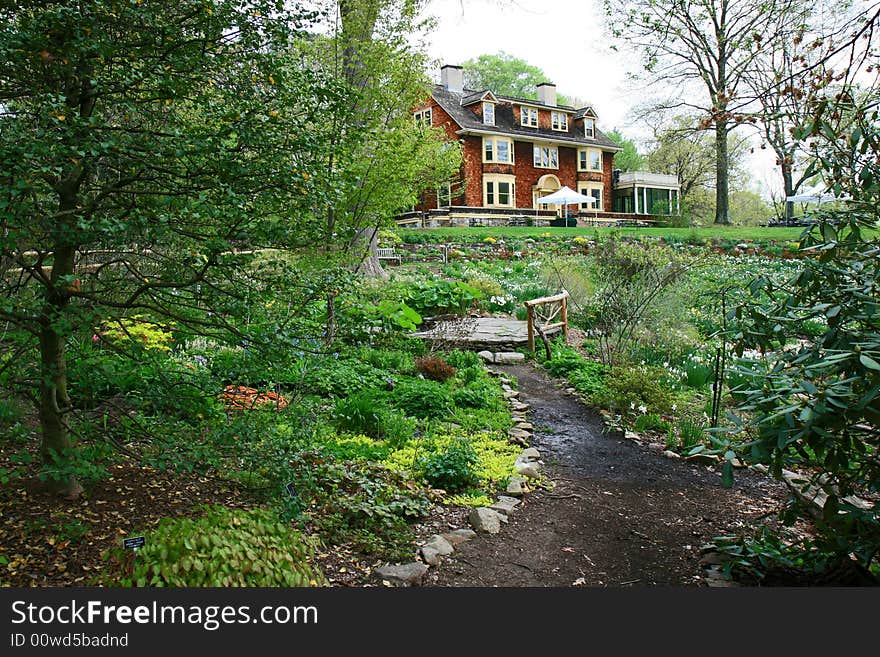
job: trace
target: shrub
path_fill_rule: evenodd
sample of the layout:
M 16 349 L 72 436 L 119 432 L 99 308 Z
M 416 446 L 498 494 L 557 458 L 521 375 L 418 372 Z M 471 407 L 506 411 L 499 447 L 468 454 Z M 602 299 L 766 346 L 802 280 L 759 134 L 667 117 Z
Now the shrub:
M 166 352 L 170 351 L 174 340 L 172 333 L 168 328 L 157 323 L 142 315 L 138 315 L 131 318 L 121 318 L 117 320 L 104 322 L 99 327 L 95 337 L 95 341 L 104 340 L 123 348 L 133 344 L 144 349 L 162 351 Z
M 659 367 L 627 367 L 621 366 L 615 368 L 605 377 L 603 388 L 593 395 L 593 400 L 601 405 L 626 411 L 643 406 L 652 411 L 660 413 L 669 413 L 673 400 L 672 394 L 665 382 L 666 371 Z
M 635 431 L 640 432 L 652 430 L 657 430 L 665 433 L 670 427 L 670 423 L 663 420 L 660 415 L 653 413 L 641 415 L 635 420 L 633 427 Z
M 426 378 L 434 381 L 443 382 L 448 380 L 455 376 L 456 372 L 456 368 L 452 366 L 442 359 L 436 356 L 426 356 L 416 360 L 416 369 Z
M 372 438 L 380 438 L 382 431 L 382 414 L 384 407 L 374 391 L 365 391 L 365 392 L 337 400 L 334 406 L 333 417 L 335 425 L 338 429 L 368 436 Z
M 290 475 L 300 496 L 299 505 L 305 518 L 311 521 L 328 541 L 340 544 L 344 543 L 364 552 L 392 560 L 411 558 L 413 533 L 407 522 L 425 517 L 431 505 L 425 491 L 414 484 L 406 475 L 379 465 L 360 462 L 340 462 L 321 450 L 298 451 L 289 461 Z
M 427 380 L 410 380 L 399 383 L 391 393 L 390 400 L 392 404 L 410 416 L 422 418 L 436 418 L 448 413 L 452 406 L 451 396 L 449 390 L 438 382 Z
M 472 367 L 477 368 L 482 368 L 482 362 L 477 353 L 470 351 L 455 350 L 448 352 L 445 356 L 446 362 L 459 370 Z
M 456 406 L 479 409 L 499 409 L 501 404 L 497 387 L 492 383 L 484 379 L 478 379 L 455 391 L 452 395 L 452 399 Z
M 323 585 L 325 581 L 321 572 L 308 563 L 313 555 L 313 547 L 307 538 L 277 520 L 277 516 L 267 510 L 244 511 L 215 507 L 206 509 L 206 513 L 200 518 L 163 519 L 134 559 L 132 552 L 118 549 L 113 552 L 110 569 L 101 576 L 102 583 L 109 586 L 138 587 L 170 586 L 175 587 L 297 587 Z
M 479 478 L 476 470 L 479 460 L 476 452 L 470 441 L 465 438 L 456 438 L 441 452 L 433 454 L 424 462 L 423 473 L 425 478 L 431 486 L 442 489 L 450 493 L 458 493 L 479 484 Z

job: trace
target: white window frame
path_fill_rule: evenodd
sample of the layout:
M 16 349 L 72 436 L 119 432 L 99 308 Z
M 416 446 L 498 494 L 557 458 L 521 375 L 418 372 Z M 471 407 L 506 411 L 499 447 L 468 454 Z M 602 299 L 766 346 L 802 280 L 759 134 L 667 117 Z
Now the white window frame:
M 483 203 L 484 207 L 497 207 L 516 208 L 516 201 L 515 176 L 507 174 L 484 174 L 482 183 L 483 191 Z M 500 203 L 500 196 L 499 183 L 509 185 L 508 198 L 508 203 L 504 204 Z M 492 201 L 490 204 L 490 192 Z
M 417 124 L 424 125 L 428 127 L 432 126 L 432 108 L 425 108 L 425 109 L 415 112 L 413 116 Z
M 510 164 L 514 163 L 514 148 L 512 139 L 505 137 L 487 137 L 483 136 L 482 159 L 483 163 Z M 503 142 L 507 144 L 508 150 L 508 158 L 505 162 L 498 159 L 498 150 L 497 146 L 499 142 Z M 487 158 L 487 144 L 491 144 L 491 149 L 492 159 Z
M 536 168 L 559 170 L 559 157 L 558 146 L 537 142 L 533 144 L 533 166 Z
M 585 138 L 595 139 L 595 119 L 588 117 L 584 117 L 584 134 Z
M 485 101 L 482 103 L 483 117 L 483 124 L 488 125 L 495 126 L 495 104 L 489 101 Z M 487 109 L 491 110 L 487 114 Z
M 568 130 L 568 115 L 564 112 L 555 112 L 551 112 L 551 127 L 553 130 L 567 132 Z
M 602 152 L 600 149 L 592 148 L 583 148 L 578 150 L 578 161 L 577 165 L 578 171 L 587 172 L 602 172 Z M 598 168 L 591 168 L 591 155 L 595 155 L 598 154 Z
M 539 124 L 539 118 L 537 109 L 524 106 L 520 106 L 521 120 L 521 125 L 527 127 L 533 127 L 537 128 Z
M 591 192 L 595 190 L 599 191 L 599 195 L 596 204 L 592 205 L 584 203 L 580 204 L 580 208 L 584 210 L 603 211 L 604 207 L 604 186 L 602 183 L 592 182 L 579 182 L 577 191 L 582 194 L 588 196 L 594 196 Z

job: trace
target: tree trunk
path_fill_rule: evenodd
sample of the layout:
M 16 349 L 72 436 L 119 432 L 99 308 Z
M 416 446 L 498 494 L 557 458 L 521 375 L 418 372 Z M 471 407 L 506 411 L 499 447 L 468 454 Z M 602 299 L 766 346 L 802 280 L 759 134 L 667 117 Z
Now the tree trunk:
M 781 166 L 784 185 L 784 197 L 794 196 L 793 179 L 791 165 L 784 161 Z M 784 219 L 787 222 L 793 219 L 794 213 L 794 202 L 789 201 L 785 201 Z
M 73 445 L 68 428 L 68 416 L 71 406 L 67 390 L 67 377 L 65 353 L 65 338 L 56 327 L 69 302 L 70 283 L 66 277 L 74 273 L 75 248 L 68 246 L 62 246 L 55 249 L 50 288 L 46 291 L 46 301 L 40 319 L 40 407 L 39 412 L 42 434 L 41 453 L 44 463 L 52 470 L 70 464 Z M 74 474 L 55 474 L 48 482 L 49 489 L 70 499 L 76 499 L 83 491 Z
M 729 130 L 727 122 L 719 120 L 716 124 L 715 137 L 716 165 L 716 203 L 715 224 L 730 225 L 729 206 L 729 177 L 728 136 Z
M 366 229 L 360 230 L 355 242 L 355 248 L 366 248 L 366 252 L 360 255 L 361 259 L 356 271 L 365 276 L 371 278 L 389 279 L 389 275 L 383 268 L 378 258 L 378 227 Z

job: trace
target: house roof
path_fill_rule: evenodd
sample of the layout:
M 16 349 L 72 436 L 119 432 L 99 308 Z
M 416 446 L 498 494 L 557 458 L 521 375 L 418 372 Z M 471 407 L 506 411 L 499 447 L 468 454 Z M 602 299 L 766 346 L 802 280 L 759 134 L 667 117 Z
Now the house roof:
M 551 141 L 583 146 L 591 146 L 610 151 L 622 150 L 615 143 L 597 128 L 593 139 L 584 137 L 583 131 L 575 127 L 573 120 L 569 122 L 568 131 L 560 131 L 522 126 L 515 119 L 512 106 L 521 104 L 539 107 L 554 111 L 558 110 L 576 113 L 574 118 L 581 118 L 586 108 L 576 112 L 574 108 L 563 106 L 553 107 L 540 104 L 538 101 L 501 96 L 496 97 L 502 103 L 495 108 L 495 126 L 483 124 L 482 119 L 464 106 L 473 103 L 475 98 L 481 98 L 487 91 L 475 91 L 466 89 L 459 93 L 452 92 L 441 85 L 435 85 L 432 94 L 434 99 L 460 127 L 462 133 L 485 134 L 499 134 L 523 141 Z

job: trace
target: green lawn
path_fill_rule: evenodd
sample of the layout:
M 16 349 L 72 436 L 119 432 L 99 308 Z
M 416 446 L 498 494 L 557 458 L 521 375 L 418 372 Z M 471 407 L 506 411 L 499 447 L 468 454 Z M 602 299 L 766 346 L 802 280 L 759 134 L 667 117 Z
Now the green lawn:
M 572 227 L 506 227 L 469 227 L 424 229 L 400 228 L 397 232 L 402 236 L 415 233 L 425 236 L 431 235 L 424 240 L 440 242 L 450 239 L 473 237 L 479 240 L 488 236 L 501 237 L 538 238 L 574 236 L 590 237 L 614 231 L 618 234 L 628 236 L 652 236 L 670 238 L 676 241 L 702 240 L 709 241 L 717 240 L 762 241 L 796 241 L 805 229 L 797 227 L 723 226 L 712 226 L 693 228 L 652 227 L 648 228 Z

